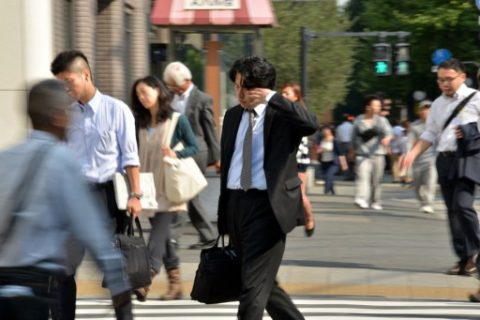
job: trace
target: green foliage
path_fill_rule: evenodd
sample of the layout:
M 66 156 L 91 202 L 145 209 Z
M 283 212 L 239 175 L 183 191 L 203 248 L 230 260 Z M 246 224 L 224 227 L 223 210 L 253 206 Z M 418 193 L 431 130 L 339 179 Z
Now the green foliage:
M 273 2 L 275 11 L 279 26 L 272 29 L 267 29 L 264 33 L 265 55 L 275 66 L 277 70 L 277 82 L 279 87 L 286 82 L 293 82 L 300 83 L 300 29 L 303 25 L 313 32 L 332 31 L 344 31 L 351 27 L 345 14 L 338 11 L 335 0 L 321 0 L 319 1 L 283 1 Z M 353 40 L 346 38 L 317 38 L 309 41 L 308 62 L 308 77 L 307 100 L 308 107 L 319 115 L 334 108 L 339 102 L 343 101 L 347 92 L 347 81 L 352 69 L 353 61 Z
M 353 31 L 408 31 L 412 34 L 405 40 L 410 43 L 411 69 L 410 76 L 373 77 L 372 46 L 378 39 L 364 39 L 360 41 L 355 54 L 357 61 L 348 100 L 346 105 L 358 105 L 360 96 L 366 93 L 375 92 L 383 92 L 399 105 L 409 105 L 410 117 L 414 117 L 412 93 L 417 90 L 426 91 L 430 98 L 435 98 L 439 93 L 435 81 L 436 75 L 431 72 L 432 63 L 431 56 L 436 49 L 445 48 L 451 51 L 454 57 L 463 61 L 474 61 L 479 60 L 480 52 L 475 40 L 480 29 L 478 25 L 478 11 L 473 1 L 457 0 L 352 0 L 346 9 L 353 22 Z M 474 73 L 477 69 L 467 64 L 469 72 Z M 395 43 L 399 39 L 389 38 L 388 42 Z

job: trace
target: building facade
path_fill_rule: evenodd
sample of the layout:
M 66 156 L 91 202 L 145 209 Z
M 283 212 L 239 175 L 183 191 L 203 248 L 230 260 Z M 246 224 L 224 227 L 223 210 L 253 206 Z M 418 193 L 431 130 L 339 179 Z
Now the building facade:
M 131 85 L 136 78 L 143 77 L 149 73 L 148 37 L 151 6 L 151 0 L 0 0 L 2 10 L 0 14 L 0 37 L 6 50 L 0 51 L 0 58 L 4 67 L 0 77 L 0 126 L 2 130 L 0 137 L 0 148 L 6 147 L 24 137 L 28 128 L 28 122 L 25 116 L 24 109 L 29 83 L 39 79 L 52 77 L 49 70 L 50 64 L 57 53 L 69 49 L 77 49 L 86 53 L 92 68 L 94 80 L 100 91 L 129 102 Z

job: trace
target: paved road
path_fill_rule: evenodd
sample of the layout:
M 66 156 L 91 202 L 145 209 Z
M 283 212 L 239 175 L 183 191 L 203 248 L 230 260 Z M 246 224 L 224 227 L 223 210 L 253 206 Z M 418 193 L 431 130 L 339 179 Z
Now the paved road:
M 327 319 L 332 320 L 350 320 L 393 319 L 399 320 L 428 319 L 478 319 L 479 309 L 477 305 L 459 302 L 417 301 L 393 300 L 378 299 L 374 300 L 346 298 L 336 298 L 300 297 L 293 300 L 307 320 Z M 134 315 L 136 320 L 166 319 L 173 320 L 230 320 L 235 318 L 237 307 L 236 303 L 212 305 L 205 305 L 186 300 L 172 302 L 152 301 L 144 303 L 134 303 Z M 78 303 L 76 319 L 102 320 L 114 319 L 109 300 L 83 300 Z M 264 319 L 271 319 L 266 313 Z
M 286 252 L 279 274 L 279 280 L 289 293 L 299 296 L 307 295 L 312 296 L 339 295 L 396 299 L 435 299 L 445 301 L 465 301 L 468 294 L 478 289 L 478 281 L 472 277 L 448 276 L 443 273 L 456 261 L 451 248 L 445 212 L 441 198 L 437 196 L 434 214 L 426 214 L 418 212 L 419 205 L 413 196 L 413 191 L 398 185 L 385 183 L 383 195 L 383 211 L 361 210 L 353 205 L 354 185 L 350 182 L 338 182 L 336 186 L 337 196 L 326 196 L 322 194 L 322 185 L 316 185 L 310 189 L 310 198 L 313 204 L 317 227 L 313 238 L 305 238 L 302 228 L 298 228 L 288 235 Z M 192 227 L 188 226 L 181 240 L 180 256 L 184 291 L 188 298 L 199 257 L 199 251 L 185 249 L 191 244 L 197 242 L 197 235 Z M 92 261 L 86 258 L 78 276 L 80 297 L 106 297 L 106 292 L 99 289 L 100 275 L 92 266 Z M 218 194 L 218 178 L 210 178 L 210 187 L 201 197 L 214 218 Z M 158 297 L 167 288 L 164 273 L 155 278 L 151 293 L 152 298 Z

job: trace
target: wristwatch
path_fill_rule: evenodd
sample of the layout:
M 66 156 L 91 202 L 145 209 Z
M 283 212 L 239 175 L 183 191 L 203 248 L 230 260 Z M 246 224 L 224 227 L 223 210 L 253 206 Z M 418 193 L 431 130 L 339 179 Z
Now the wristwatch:
M 129 200 L 131 198 L 137 198 L 139 200 L 143 197 L 143 193 L 130 192 L 129 196 Z

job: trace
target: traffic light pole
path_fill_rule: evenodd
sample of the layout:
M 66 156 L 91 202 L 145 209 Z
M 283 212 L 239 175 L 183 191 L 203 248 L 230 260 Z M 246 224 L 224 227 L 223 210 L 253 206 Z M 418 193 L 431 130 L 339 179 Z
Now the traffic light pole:
M 388 37 L 396 36 L 400 39 L 403 39 L 411 34 L 410 32 L 400 31 L 389 32 L 385 31 L 359 32 L 316 32 L 309 30 L 305 27 L 300 27 L 300 37 L 301 41 L 300 50 L 300 71 L 301 87 L 304 98 L 307 103 L 308 77 L 307 78 L 308 55 L 308 45 L 310 40 L 318 38 L 347 37 L 378 37 L 382 39 Z

